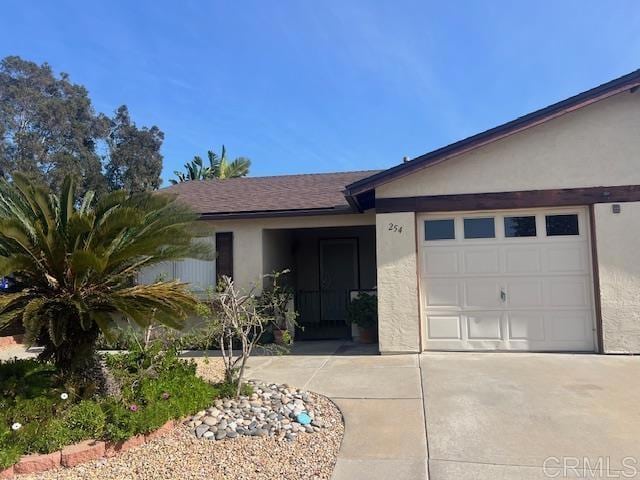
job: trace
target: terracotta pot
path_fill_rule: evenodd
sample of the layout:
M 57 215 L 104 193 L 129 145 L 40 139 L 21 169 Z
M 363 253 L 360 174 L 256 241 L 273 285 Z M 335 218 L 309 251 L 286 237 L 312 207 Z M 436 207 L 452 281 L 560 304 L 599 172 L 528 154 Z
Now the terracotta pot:
M 287 331 L 286 329 L 275 329 L 273 330 L 274 340 L 275 344 L 280 345 L 287 345 L 287 342 L 285 342 L 284 337 Z
M 377 329 L 374 327 L 366 328 L 358 327 L 359 333 L 358 342 L 364 344 L 371 344 L 376 342 L 377 338 Z

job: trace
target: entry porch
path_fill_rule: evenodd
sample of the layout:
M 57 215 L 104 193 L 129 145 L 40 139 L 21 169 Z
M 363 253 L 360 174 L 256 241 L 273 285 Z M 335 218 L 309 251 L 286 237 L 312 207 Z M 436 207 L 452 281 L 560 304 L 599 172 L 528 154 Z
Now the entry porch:
M 339 227 L 276 229 L 264 229 L 262 236 L 263 274 L 289 269 L 290 273 L 285 276 L 284 283 L 294 290 L 295 309 L 299 314 L 295 336 L 297 340 L 340 339 L 353 338 L 352 329 L 346 320 L 347 307 L 353 293 L 362 290 L 372 291 L 376 289 L 376 264 L 375 225 Z

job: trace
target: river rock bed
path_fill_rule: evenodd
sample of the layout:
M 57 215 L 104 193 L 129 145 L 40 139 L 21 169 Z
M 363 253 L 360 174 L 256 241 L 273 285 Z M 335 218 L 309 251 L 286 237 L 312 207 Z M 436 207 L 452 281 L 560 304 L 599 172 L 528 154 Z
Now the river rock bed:
M 300 434 L 312 434 L 321 430 L 324 426 L 321 406 L 316 404 L 309 393 L 285 384 L 280 385 L 249 381 L 254 393 L 248 396 L 242 396 L 234 400 L 216 400 L 213 406 L 187 419 L 185 423 L 197 438 L 209 440 L 219 440 L 232 439 L 241 436 L 274 437 L 292 442 Z
M 329 480 L 333 472 L 344 431 L 341 413 L 335 405 L 325 397 L 311 393 L 315 408 L 321 411 L 325 427 L 316 434 L 302 434 L 294 441 L 279 440 L 276 436 L 252 437 L 240 435 L 232 441 L 206 441 L 197 438 L 189 427 L 181 425 L 168 435 L 127 451 L 115 457 L 79 465 L 72 468 L 61 468 L 40 474 L 21 476 L 19 480 L 237 480 Z

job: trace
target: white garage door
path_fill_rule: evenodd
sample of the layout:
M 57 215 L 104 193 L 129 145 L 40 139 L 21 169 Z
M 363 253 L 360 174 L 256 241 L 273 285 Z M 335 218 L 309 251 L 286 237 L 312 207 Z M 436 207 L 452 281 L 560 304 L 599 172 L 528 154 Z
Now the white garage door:
M 475 350 L 594 351 L 594 323 L 588 217 L 586 208 L 572 209 L 519 210 L 488 212 L 426 215 L 419 218 L 421 240 L 419 246 L 422 310 L 425 321 L 425 348 L 437 350 Z

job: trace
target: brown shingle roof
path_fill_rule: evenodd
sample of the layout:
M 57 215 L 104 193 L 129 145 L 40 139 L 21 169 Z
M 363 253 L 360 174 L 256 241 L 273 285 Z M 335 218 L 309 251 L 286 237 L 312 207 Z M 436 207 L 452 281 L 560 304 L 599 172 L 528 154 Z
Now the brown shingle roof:
M 377 170 L 364 171 L 255 177 L 236 178 L 221 180 L 189 181 L 165 188 L 160 191 L 177 194 L 179 199 L 190 205 L 198 213 L 211 216 L 234 216 L 245 213 L 267 214 L 273 212 L 324 210 L 349 211 L 350 207 L 342 192 L 347 185 L 377 173 Z

